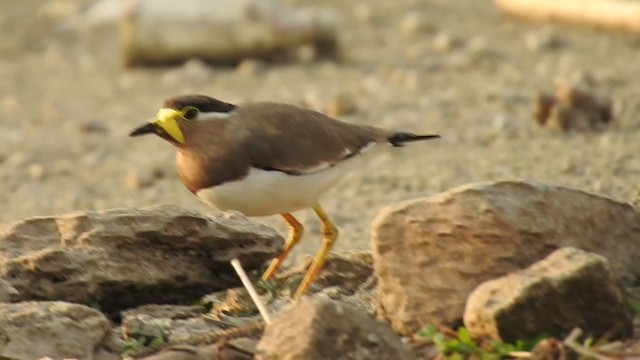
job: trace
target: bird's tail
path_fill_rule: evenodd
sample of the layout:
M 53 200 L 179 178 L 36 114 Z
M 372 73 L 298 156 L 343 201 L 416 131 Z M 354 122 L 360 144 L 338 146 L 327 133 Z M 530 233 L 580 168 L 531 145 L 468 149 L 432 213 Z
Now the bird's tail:
M 408 143 L 418 141 L 435 139 L 440 138 L 440 135 L 417 135 L 412 133 L 404 132 L 397 132 L 386 139 L 388 143 L 395 147 L 402 147 Z

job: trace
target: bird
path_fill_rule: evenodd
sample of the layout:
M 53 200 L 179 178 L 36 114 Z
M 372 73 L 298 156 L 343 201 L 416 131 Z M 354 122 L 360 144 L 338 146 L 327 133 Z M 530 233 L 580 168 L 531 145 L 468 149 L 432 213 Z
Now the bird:
M 188 190 L 205 203 L 222 210 L 235 210 L 249 217 L 279 215 L 288 223 L 289 231 L 281 253 L 273 259 L 262 276 L 262 280 L 266 282 L 272 278 L 288 255 L 301 239 L 305 227 L 291 214 L 297 210 L 313 209 L 321 224 L 322 242 L 294 295 L 294 301 L 303 296 L 321 269 L 338 236 L 338 230 L 320 204 L 319 199 L 350 172 L 365 164 L 367 158 L 383 148 L 399 148 L 414 142 L 441 138 L 435 134 L 423 135 L 342 121 L 309 108 L 277 102 L 251 102 L 234 104 L 201 94 L 187 94 L 168 97 L 152 119 L 130 132 L 131 137 L 154 134 L 170 143 L 176 150 L 176 167 L 180 180 Z

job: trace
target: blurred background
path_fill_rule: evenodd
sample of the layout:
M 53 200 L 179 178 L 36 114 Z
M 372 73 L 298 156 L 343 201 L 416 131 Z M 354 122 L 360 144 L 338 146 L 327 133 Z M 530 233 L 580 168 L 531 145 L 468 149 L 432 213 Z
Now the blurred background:
M 403 200 L 434 194 L 469 182 L 517 179 L 549 181 L 632 202 L 639 188 L 640 112 L 640 34 L 556 23 L 539 23 L 508 16 L 489 0 L 408 0 L 326 1 L 288 0 L 256 6 L 250 2 L 206 1 L 169 2 L 166 8 L 141 1 L 134 10 L 120 1 L 68 0 L 0 0 L 0 221 L 83 210 L 170 203 L 199 212 L 216 211 L 198 201 L 180 184 L 174 169 L 174 149 L 156 137 L 128 138 L 129 131 L 152 117 L 167 96 L 200 92 L 229 102 L 276 101 L 312 107 L 346 121 L 442 135 L 442 140 L 411 146 L 371 162 L 367 169 L 353 174 L 325 197 L 322 203 L 341 231 L 338 249 L 367 249 L 370 223 L 382 208 Z M 575 120 L 564 106 L 553 126 L 540 126 L 550 109 L 541 99 L 541 91 L 552 97 L 559 84 L 586 84 L 609 114 L 596 126 L 584 126 L 584 116 Z M 319 243 L 319 225 L 309 210 L 298 215 L 307 226 L 306 241 L 301 242 L 300 252 L 315 252 Z M 255 219 L 286 231 L 279 217 Z M 188 36 L 198 27 L 205 36 Z M 183 12 L 180 4 L 190 4 L 194 9 Z

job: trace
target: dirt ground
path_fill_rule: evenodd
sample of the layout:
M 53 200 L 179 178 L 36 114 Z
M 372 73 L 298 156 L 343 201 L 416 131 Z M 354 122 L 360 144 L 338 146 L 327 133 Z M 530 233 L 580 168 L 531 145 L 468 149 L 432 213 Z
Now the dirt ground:
M 213 211 L 189 193 L 178 180 L 173 167 L 174 149 L 155 137 L 130 139 L 127 132 L 153 116 L 164 97 L 184 93 L 202 93 L 233 102 L 264 100 L 295 103 L 312 94 L 326 100 L 347 93 L 355 102 L 358 109 L 343 120 L 418 132 L 442 134 L 442 140 L 406 147 L 372 161 L 366 169 L 354 173 L 321 201 L 342 232 L 337 249 L 367 249 L 370 224 L 381 208 L 403 200 L 426 196 L 470 182 L 522 178 L 555 182 L 627 201 L 637 192 L 640 178 L 640 101 L 640 83 L 633 78 L 640 73 L 640 36 L 560 25 L 525 23 L 501 14 L 489 0 L 409 0 L 327 1 L 291 0 L 286 4 L 320 6 L 335 11 L 348 61 L 294 62 L 269 67 L 252 76 L 228 67 L 211 67 L 194 72 L 185 67 L 123 69 L 120 65 L 117 35 L 109 32 L 79 32 L 62 28 L 65 18 L 89 0 L 5 1 L 0 2 L 0 204 L 0 221 L 83 210 L 171 203 L 201 212 Z M 604 93 L 614 98 L 615 120 L 605 131 L 594 133 L 556 133 L 538 128 L 532 119 L 533 98 L 538 90 L 550 90 L 555 79 L 570 79 L 591 74 Z M 314 252 L 319 244 L 319 226 L 309 210 L 299 213 L 308 230 L 299 251 Z M 422 33 L 405 35 L 408 16 L 415 16 L 425 25 Z M 278 217 L 257 219 L 282 230 L 286 229 Z M 557 46 L 546 46 L 549 37 L 557 40 Z M 446 39 L 458 40 L 449 47 Z

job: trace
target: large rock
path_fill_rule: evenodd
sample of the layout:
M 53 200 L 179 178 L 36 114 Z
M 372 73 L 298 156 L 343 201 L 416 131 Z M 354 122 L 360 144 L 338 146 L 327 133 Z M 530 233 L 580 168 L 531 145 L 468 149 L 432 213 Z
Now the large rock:
M 159 206 L 150 208 L 136 209 L 123 208 L 97 212 L 80 212 L 54 217 L 37 217 L 0 226 L 0 275 L 18 290 L 20 299 L 36 299 L 59 300 L 87 304 L 99 304 L 103 310 L 109 311 L 132 307 L 145 303 L 163 303 L 187 301 L 210 292 L 240 284 L 229 264 L 230 259 L 238 257 L 247 271 L 255 268 L 275 255 L 284 241 L 275 231 L 265 226 L 252 223 L 240 215 L 225 213 L 209 217 L 200 216 L 172 206 Z
M 581 191 L 544 183 L 507 181 L 503 182 L 471 184 L 429 197 L 406 202 L 383 210 L 374 223 L 372 237 L 374 268 L 379 279 L 378 298 L 378 311 L 390 321 L 396 330 L 407 333 L 416 331 L 428 323 L 452 324 L 461 321 L 467 296 L 480 283 L 526 267 L 543 258 L 559 247 L 571 246 L 605 256 L 615 271 L 627 283 L 633 283 L 640 279 L 640 269 L 637 265 L 640 257 L 640 214 L 630 205 Z
M 375 280 L 373 272 L 371 252 L 355 251 L 346 252 L 333 252 L 328 255 L 326 261 L 318 275 L 315 279 L 310 288 L 309 294 L 331 287 L 339 289 L 340 293 L 346 296 L 352 295 L 368 281 Z M 292 290 L 296 290 L 296 288 L 312 264 L 313 256 L 309 255 L 303 255 L 299 257 L 294 265 L 283 274 L 285 274 L 297 277 L 296 281 L 289 281 L 293 287 Z
M 395 360 L 412 359 L 410 352 L 397 335 L 385 324 L 374 319 L 362 310 L 347 303 L 318 298 L 305 297 L 277 314 L 272 323 L 267 326 L 257 349 L 256 359 L 267 360 L 275 359 L 288 360 L 320 360 L 324 359 L 345 360 L 349 359 L 358 360 L 374 359 L 378 360 L 391 359 Z
M 46 356 L 55 359 L 95 359 L 97 350 L 110 333 L 111 326 L 109 320 L 100 312 L 86 306 L 61 302 L 22 302 L 9 304 L 0 304 L 0 355 L 17 359 L 38 359 Z
M 466 305 L 464 323 L 473 337 L 488 337 L 499 341 L 514 342 L 520 339 L 531 339 L 543 333 L 558 338 L 565 338 L 574 327 L 578 327 L 588 335 L 598 338 L 605 333 L 611 337 L 625 337 L 631 334 L 633 327 L 632 317 L 622 288 L 619 281 L 610 269 L 608 262 L 603 256 L 568 247 L 557 250 L 547 257 L 524 270 L 482 283 L 471 294 Z

